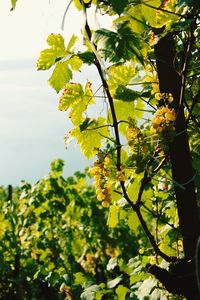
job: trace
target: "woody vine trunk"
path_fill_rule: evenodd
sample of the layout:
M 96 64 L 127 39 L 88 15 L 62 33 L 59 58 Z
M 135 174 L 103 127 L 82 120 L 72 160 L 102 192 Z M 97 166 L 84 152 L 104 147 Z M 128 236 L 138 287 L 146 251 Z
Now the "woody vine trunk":
M 176 58 L 174 37 L 172 33 L 168 33 L 165 37 L 161 38 L 155 47 L 155 53 L 159 84 L 160 92 L 163 93 L 172 93 L 174 100 L 172 107 L 174 107 L 177 113 L 177 118 L 175 122 L 175 130 L 176 134 L 174 140 L 169 145 L 169 150 L 175 194 L 178 212 L 180 228 L 183 240 L 183 245 L 185 257 L 185 261 L 189 262 L 194 259 L 197 240 L 200 233 L 200 225 L 198 217 L 198 212 L 197 201 L 195 191 L 194 176 L 188 138 L 186 120 L 185 120 L 183 100 L 184 94 L 184 87 L 187 70 L 185 69 L 183 73 L 179 73 L 176 67 Z M 191 299 L 196 299 L 186 295 Z M 193 280 L 195 280 L 192 275 Z

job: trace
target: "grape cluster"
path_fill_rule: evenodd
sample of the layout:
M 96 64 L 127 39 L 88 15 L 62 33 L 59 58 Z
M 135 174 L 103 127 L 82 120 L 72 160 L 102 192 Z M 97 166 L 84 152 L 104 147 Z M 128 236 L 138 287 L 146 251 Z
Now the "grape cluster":
M 151 93 L 151 94 L 155 94 L 155 93 L 159 92 L 159 87 L 158 83 L 157 74 L 154 69 L 153 66 L 149 65 L 146 65 L 145 70 L 146 71 L 145 82 L 148 83 L 148 82 L 150 83 L 152 88 Z
M 91 169 L 90 167 L 89 173 L 93 176 L 94 180 L 94 185 L 96 190 L 97 198 L 100 201 L 102 201 L 102 205 L 103 207 L 107 207 L 111 201 L 111 183 L 109 179 L 109 177 L 110 173 L 108 168 L 107 167 L 109 163 L 109 158 L 107 155 L 105 158 L 101 155 L 99 155 L 98 160 L 97 159 L 94 163 L 94 165 Z
M 166 103 L 168 103 L 166 102 L 172 103 L 174 99 L 172 93 L 163 93 L 157 92 L 155 95 L 155 99 L 159 101 L 162 100 Z
M 176 117 L 175 110 L 164 106 L 159 108 L 158 109 L 152 119 L 152 125 L 150 129 L 152 133 L 155 133 L 160 134 L 166 131 L 172 131 L 173 133 L 174 129 L 175 131 L 174 124 Z
M 128 141 L 128 145 L 131 146 L 133 146 L 135 142 L 135 140 L 138 136 L 139 134 L 139 130 L 135 128 L 130 124 L 126 127 L 126 136 Z

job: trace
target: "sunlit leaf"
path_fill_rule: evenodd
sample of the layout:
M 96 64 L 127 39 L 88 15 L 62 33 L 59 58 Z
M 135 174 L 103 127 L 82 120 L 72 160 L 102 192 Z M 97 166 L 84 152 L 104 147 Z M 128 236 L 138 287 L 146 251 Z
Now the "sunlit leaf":
M 111 31 L 107 29 L 101 29 L 97 30 L 94 34 L 94 41 L 97 45 L 98 51 L 102 53 L 103 56 L 113 62 L 117 62 L 135 59 L 141 63 L 143 63 L 144 56 L 143 58 L 144 45 L 142 42 L 141 38 L 134 33 L 128 25 L 128 22 L 118 24 L 116 31 Z
M 78 10 L 82 10 L 82 6 L 80 1 L 78 0 L 73 0 L 73 2 L 75 6 Z
M 46 70 L 50 68 L 53 64 L 55 64 L 58 59 L 64 57 L 66 54 L 64 42 L 64 38 L 59 34 L 52 34 L 48 36 L 47 40 L 47 44 L 51 47 L 40 52 L 40 55 L 37 64 L 37 69 L 40 70 Z
M 129 228 L 135 232 L 137 232 L 137 230 L 140 224 L 139 220 L 135 212 L 131 211 L 129 212 L 128 213 L 128 219 L 127 221 Z
M 120 285 L 115 289 L 117 290 L 115 290 L 118 297 L 118 300 L 125 300 L 126 294 L 127 296 L 128 291 L 130 291 L 128 288 L 122 285 Z
M 67 53 L 68 52 L 72 51 L 75 44 L 78 40 L 78 37 L 77 36 L 73 34 L 66 48 Z
M 84 122 L 79 125 L 80 129 L 80 131 L 84 131 L 86 129 L 94 122 L 95 122 L 95 120 L 88 118 L 87 118 L 83 121 Z
M 75 278 L 75 283 L 80 284 L 82 285 L 86 280 L 86 276 L 84 276 L 84 274 L 80 272 L 78 272 L 74 274 Z
M 119 207 L 115 205 L 111 205 L 109 208 L 109 214 L 107 223 L 109 227 L 113 228 L 117 226 L 118 222 L 118 219 Z
M 11 0 L 12 10 L 14 10 L 15 9 L 17 0 Z
M 72 69 L 72 70 L 79 71 L 80 68 L 82 64 L 82 60 L 77 56 L 75 56 L 71 57 L 68 61 L 68 64 L 70 64 Z
M 106 120 L 102 117 L 100 117 L 90 125 L 86 130 L 82 131 L 81 131 L 79 126 L 71 130 L 71 136 L 76 137 L 76 138 L 81 149 L 81 150 L 86 157 L 89 158 L 93 157 L 96 153 L 96 149 L 101 147 L 101 142 L 106 139 L 107 136 L 109 139 L 109 134 L 108 127 L 104 125 L 106 125 Z
M 87 82 L 85 87 L 85 91 L 83 91 L 83 89 L 81 85 L 77 83 L 71 83 L 67 84 L 60 99 L 59 105 L 59 109 L 63 111 L 66 110 L 70 109 L 69 118 L 70 116 L 71 120 L 75 126 L 79 125 L 84 122 L 84 118 L 83 114 L 86 110 L 88 106 L 89 105 L 94 103 L 94 98 L 90 82 Z
M 72 77 L 72 72 L 68 66 L 68 61 L 63 61 L 65 62 L 59 62 L 57 63 L 53 72 L 49 80 L 49 84 L 58 92 L 69 82 Z
M 114 98 L 119 100 L 126 101 L 130 102 L 133 101 L 139 97 L 141 93 L 140 93 L 137 91 L 135 91 L 131 89 L 124 87 L 126 86 L 119 85 L 117 88 L 115 93 Z

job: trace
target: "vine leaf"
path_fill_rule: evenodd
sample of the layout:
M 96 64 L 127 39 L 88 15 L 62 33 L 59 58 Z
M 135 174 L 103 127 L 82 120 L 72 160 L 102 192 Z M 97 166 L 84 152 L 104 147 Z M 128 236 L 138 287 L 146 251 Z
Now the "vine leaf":
M 58 92 L 65 86 L 66 82 L 69 82 L 72 77 L 72 72 L 70 68 L 67 66 L 69 65 L 68 61 L 64 61 L 66 62 L 59 62 L 57 63 L 53 72 L 49 80 L 48 81 L 51 86 Z
M 130 291 L 128 288 L 122 285 L 119 285 L 116 289 L 116 293 L 118 297 L 118 300 L 125 300 L 126 295 L 128 292 L 129 291 Z
M 136 91 L 133 90 L 125 87 L 126 86 L 119 85 L 116 90 L 114 97 L 116 99 L 124 101 L 132 101 L 137 99 L 141 94 L 140 92 Z
M 111 31 L 103 28 L 96 31 L 93 36 L 94 43 L 98 44 L 97 45 L 97 49 L 101 52 L 104 57 L 112 62 L 117 62 L 135 59 L 143 64 L 144 57 L 143 56 L 144 48 L 144 44 L 139 36 L 131 30 L 132 29 L 128 26 L 128 22 L 123 23 L 117 24 L 117 31 Z
M 11 4 L 12 6 L 11 10 L 14 10 L 15 9 L 17 0 L 11 0 Z
M 51 86 L 58 92 L 64 88 L 65 84 L 69 82 L 72 77 L 72 70 L 77 71 L 79 70 L 82 64 L 82 60 L 78 56 L 74 55 L 74 46 L 77 40 L 77 36 L 73 35 L 66 48 L 65 45 L 64 38 L 59 34 L 50 34 L 47 39 L 47 43 L 50 47 L 41 51 L 37 64 L 37 70 L 45 70 L 50 69 L 54 64 L 55 67 L 51 76 L 48 81 Z
M 119 15 L 123 12 L 129 1 L 127 0 L 120 1 L 112 0 L 111 1 L 112 7 L 115 12 Z
M 109 78 L 108 82 L 111 94 L 112 94 L 113 98 L 116 91 L 116 90 L 120 85 L 124 86 L 128 85 L 134 76 L 136 72 L 135 68 L 134 68 L 133 64 L 128 65 L 120 64 L 122 65 L 112 66 L 108 69 Z
M 67 82 L 68 83 L 72 77 L 72 70 L 78 71 L 80 68 L 82 64 L 82 62 L 79 57 L 75 56 L 73 56 L 67 60 L 63 62 L 57 62 L 57 63 L 53 72 L 49 80 L 48 81 L 51 86 L 58 92 L 62 89 L 63 89 Z M 69 67 L 70 65 L 71 67 L 71 68 Z
M 102 117 L 97 118 L 99 119 L 93 121 L 86 129 L 86 130 L 81 131 L 80 126 L 78 126 L 71 130 L 70 134 L 71 136 L 76 138 L 83 154 L 89 159 L 96 155 L 96 149 L 101 147 L 102 140 L 106 139 L 104 138 L 106 137 L 110 137 L 108 128 L 106 125 L 106 119 Z
M 140 226 L 140 222 L 135 212 L 133 211 L 129 211 L 128 214 L 128 219 L 127 221 L 129 228 L 135 232 L 137 232 L 138 227 Z
M 85 130 L 94 122 L 95 122 L 95 120 L 90 118 L 86 118 L 83 122 L 83 124 L 82 122 L 79 126 L 81 132 Z
M 78 53 L 78 57 L 84 62 L 82 63 L 85 63 L 89 65 L 92 65 L 93 64 L 95 60 L 95 56 L 94 53 L 93 53 L 89 51 L 84 51 L 86 52 Z
M 113 205 L 112 204 L 109 208 L 109 214 L 107 223 L 109 227 L 114 228 L 117 226 L 118 222 L 119 206 Z
M 81 84 L 77 83 L 68 83 L 65 88 L 61 97 L 60 96 L 59 109 L 62 111 L 70 110 L 69 116 L 73 124 L 76 126 L 80 125 L 84 120 L 84 118 L 83 114 L 87 108 L 88 105 L 91 104 L 95 103 L 94 98 L 94 96 L 91 87 L 91 83 L 87 82 L 85 87 L 85 91 L 83 91 Z
M 47 44 L 51 47 L 47 49 L 41 51 L 40 54 L 37 64 L 37 69 L 40 70 L 46 70 L 50 68 L 51 66 L 55 64 L 56 60 L 57 59 L 66 55 L 64 40 L 64 38 L 59 34 L 50 34 L 47 39 Z

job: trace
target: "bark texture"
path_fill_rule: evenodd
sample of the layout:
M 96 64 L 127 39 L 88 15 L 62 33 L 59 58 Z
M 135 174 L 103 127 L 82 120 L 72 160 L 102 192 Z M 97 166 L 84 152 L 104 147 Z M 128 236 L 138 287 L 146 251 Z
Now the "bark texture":
M 155 47 L 155 52 L 159 83 L 160 91 L 162 93 L 172 93 L 174 100 L 172 107 L 174 107 L 177 112 L 177 117 L 175 123 L 175 129 L 176 135 L 174 139 L 169 145 L 170 160 L 171 162 L 174 185 L 180 226 L 180 230 L 183 238 L 183 244 L 186 264 L 182 264 L 181 275 L 176 272 L 176 268 L 172 271 L 163 270 L 155 266 L 150 270 L 166 286 L 166 288 L 172 292 L 182 294 L 188 297 L 188 299 L 196 299 L 194 295 L 197 290 L 197 285 L 195 277 L 195 269 L 191 263 L 189 262 L 194 260 L 196 246 L 200 231 L 200 224 L 198 216 L 198 209 L 195 191 L 194 174 L 192 164 L 188 138 L 186 122 L 184 114 L 184 107 L 180 98 L 183 90 L 183 80 L 182 76 L 186 76 L 186 74 L 180 74 L 176 69 L 176 59 L 174 38 L 172 33 L 169 33 L 161 39 Z M 176 289 L 173 285 L 174 281 L 176 284 Z M 188 265 L 190 265 L 190 270 L 188 270 Z

